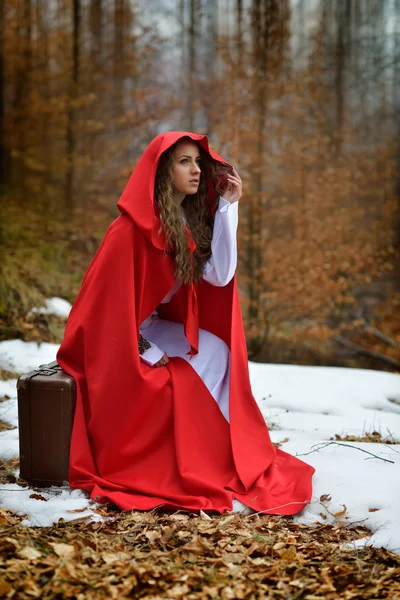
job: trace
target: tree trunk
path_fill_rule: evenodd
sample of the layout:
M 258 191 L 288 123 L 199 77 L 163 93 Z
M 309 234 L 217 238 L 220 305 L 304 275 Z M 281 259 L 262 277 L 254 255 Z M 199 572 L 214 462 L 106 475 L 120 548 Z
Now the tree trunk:
M 70 91 L 69 95 L 70 101 L 67 114 L 67 126 L 66 139 L 68 164 L 65 191 L 65 203 L 67 211 L 72 211 L 74 207 L 74 156 L 76 147 L 76 143 L 74 131 L 74 115 L 72 103 L 76 96 L 79 77 L 80 57 L 80 38 L 81 16 L 81 9 L 80 0 L 73 0 L 73 27 L 72 50 L 72 67 Z
M 189 35 L 189 53 L 188 76 L 189 85 L 188 94 L 187 118 L 188 124 L 188 130 L 193 132 L 194 126 L 194 94 L 195 96 L 194 88 L 196 61 L 196 0 L 190 0 L 190 12 Z
M 205 42 L 206 46 L 205 50 L 204 69 L 204 80 L 201 85 L 204 91 L 202 101 L 206 120 L 204 129 L 206 134 L 210 135 L 213 133 L 215 120 L 215 104 L 216 106 L 215 93 L 216 67 L 218 24 L 217 18 L 218 8 L 218 1 L 207 0 L 204 6 L 205 12 Z
M 102 54 L 103 30 L 103 0 L 92 0 L 89 5 L 89 16 L 90 38 L 90 51 L 93 68 L 100 66 Z
M 261 323 L 260 280 L 261 255 L 260 238 L 262 228 L 261 215 L 259 208 L 262 193 L 263 175 L 261 169 L 256 169 L 253 177 L 252 194 L 248 209 L 248 226 L 249 230 L 247 251 L 248 275 L 248 320 L 251 335 L 249 346 L 249 357 L 254 357 L 261 351 L 264 335 L 260 328 Z M 254 121 L 255 127 L 255 155 L 260 158 L 264 156 L 264 134 L 266 114 L 266 89 L 268 32 L 265 28 L 265 21 L 266 1 L 260 0 L 253 0 L 252 13 L 252 26 L 254 75 L 255 109 Z M 256 330 L 260 331 L 260 335 L 255 335 Z
M 4 0 L 0 0 L 0 202 L 4 195 L 4 194 L 8 169 L 8 155 L 5 146 L 5 131 L 4 133 L 5 122 L 4 77 Z
M 14 116 L 12 125 L 13 135 L 13 147 L 17 152 L 17 156 L 22 158 L 14 159 L 11 164 L 11 180 L 21 187 L 23 186 L 25 179 L 21 175 L 21 170 L 24 166 L 23 159 L 29 146 L 29 142 L 30 136 L 27 130 L 27 122 L 29 118 L 26 113 L 29 105 L 28 99 L 30 90 L 31 64 L 31 45 L 32 35 L 31 12 L 31 0 L 24 0 L 22 6 L 22 12 L 18 14 L 18 27 L 17 32 L 19 43 L 18 51 L 22 54 L 18 61 L 15 74 L 15 83 L 12 104 L 12 112 Z
M 277 80 L 280 75 L 285 55 L 285 46 L 287 42 L 287 31 L 286 22 L 290 15 L 287 1 L 277 0 L 253 0 L 252 7 L 252 30 L 254 75 L 253 79 L 254 99 L 254 140 L 256 166 L 252 182 L 252 194 L 248 210 L 248 233 L 247 258 L 248 290 L 248 320 L 250 327 L 250 335 L 249 352 L 250 356 L 255 357 L 260 354 L 265 343 L 268 332 L 268 319 L 261 293 L 265 292 L 262 272 L 264 251 L 262 241 L 262 235 L 264 228 L 264 215 L 267 204 L 267 195 L 268 167 L 265 158 L 267 156 L 266 131 L 268 108 L 268 93 L 267 86 L 269 80 Z M 260 169 L 260 163 L 263 159 L 264 167 Z
M 352 19 L 352 10 L 350 0 L 342 0 L 338 3 L 336 16 L 337 26 L 337 30 L 335 59 L 334 70 L 335 74 L 334 95 L 336 99 L 336 114 L 334 132 L 333 136 L 337 153 L 341 152 L 341 134 L 344 118 L 344 108 L 346 100 L 346 79 L 345 79 L 350 40 L 350 31 Z

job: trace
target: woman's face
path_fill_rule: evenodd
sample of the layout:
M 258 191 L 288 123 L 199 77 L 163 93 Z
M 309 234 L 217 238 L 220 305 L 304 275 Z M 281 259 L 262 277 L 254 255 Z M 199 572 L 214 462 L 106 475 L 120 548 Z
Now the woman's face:
M 195 142 L 183 140 L 179 141 L 172 154 L 173 159 L 172 170 L 172 184 L 182 201 L 187 194 L 195 194 L 199 188 L 201 170 L 200 165 L 201 158 L 199 148 Z

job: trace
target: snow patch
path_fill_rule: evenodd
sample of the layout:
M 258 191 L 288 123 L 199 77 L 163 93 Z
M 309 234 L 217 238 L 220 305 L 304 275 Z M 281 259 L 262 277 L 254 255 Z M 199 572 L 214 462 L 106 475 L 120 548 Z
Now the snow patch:
M 348 524 L 362 523 L 372 531 L 371 537 L 353 543 L 355 547 L 370 544 L 400 553 L 400 521 L 398 517 L 400 484 L 400 446 L 380 443 L 336 442 L 335 435 L 360 435 L 378 430 L 383 438 L 400 440 L 400 375 L 370 370 L 345 368 L 249 363 L 250 374 L 253 391 L 270 431 L 272 440 L 281 443 L 281 449 L 295 455 L 315 467 L 312 502 L 299 514 L 294 517 L 297 522 L 310 524 L 331 522 L 335 520 L 334 514 L 346 509 L 339 519 Z M 13 484 L 0 485 L 0 505 L 25 516 L 24 525 L 49 526 L 60 519 L 71 520 L 82 516 L 97 520 L 102 518 L 94 511 L 95 505 L 83 491 L 64 488 L 50 488 L 39 492 L 46 500 L 30 497 L 32 490 Z M 24 373 L 55 359 L 59 345 L 10 340 L 0 343 L 0 366 L 8 370 Z M 0 419 L 17 426 L 17 405 L 16 380 L 0 381 L 0 397 L 8 396 L 6 400 L 0 403 Z M 4 459 L 18 456 L 18 429 L 0 432 L 0 457 Z M 329 495 L 331 499 L 320 501 L 322 495 Z
M 26 373 L 36 368 L 42 364 L 46 364 L 55 360 L 59 345 L 44 342 L 39 344 L 35 342 L 25 342 L 19 339 L 7 340 L 0 343 L 0 368 L 19 373 Z
M 44 306 L 37 308 L 32 308 L 28 313 L 29 316 L 35 313 L 48 314 L 52 314 L 61 317 L 68 318 L 72 306 L 69 302 L 64 299 L 58 297 L 54 297 L 46 300 Z

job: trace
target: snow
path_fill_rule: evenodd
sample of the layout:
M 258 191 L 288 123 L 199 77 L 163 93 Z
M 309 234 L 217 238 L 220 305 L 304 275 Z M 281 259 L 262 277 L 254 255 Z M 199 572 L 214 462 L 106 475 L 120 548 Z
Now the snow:
M 53 314 L 57 316 L 67 318 L 72 307 L 70 303 L 64 299 L 58 297 L 54 297 L 46 300 L 44 306 L 39 308 L 33 308 L 29 311 L 28 316 L 35 313 L 48 314 Z
M 71 490 L 68 488 L 57 488 L 53 487 L 38 492 L 34 492 L 29 488 L 23 488 L 16 484 L 4 484 L 0 486 L 0 493 L 6 497 L 6 501 L 1 505 L 15 512 L 20 515 L 26 515 L 26 518 L 20 523 L 25 526 L 32 526 L 45 527 L 57 522 L 61 517 L 66 521 L 70 521 L 79 518 L 89 518 L 93 521 L 99 521 L 103 519 L 91 509 L 95 506 L 95 502 L 88 501 L 87 495 L 82 490 Z M 35 494 L 41 497 L 36 499 Z
M 19 373 L 24 373 L 32 370 L 36 368 L 40 365 L 54 361 L 58 349 L 58 345 L 47 343 L 25 342 L 16 338 L 15 340 L 7 340 L 0 343 L 0 368 Z
M 399 517 L 400 477 L 400 445 L 335 441 L 335 434 L 361 436 L 378 430 L 383 439 L 400 441 L 400 375 L 372 370 L 326 367 L 249 363 L 250 374 L 254 394 L 269 427 L 272 441 L 282 443 L 281 449 L 299 457 L 316 468 L 312 502 L 294 519 L 298 522 L 310 524 L 339 520 L 349 524 L 363 524 L 371 530 L 371 537 L 354 542 L 355 546 L 368 544 L 400 553 L 400 521 Z M 68 520 L 85 517 L 97 520 L 101 517 L 94 512 L 95 506 L 83 491 L 64 488 L 50 488 L 39 492 L 47 501 L 29 497 L 33 490 L 14 484 L 0 485 L 0 505 L 24 516 L 24 525 L 49 526 L 61 518 Z M 28 372 L 41 364 L 54 361 L 59 345 L 8 340 L 0 343 L 0 367 L 17 373 Z M 0 419 L 17 426 L 17 403 L 16 378 L 0 382 L 0 397 L 9 398 L 0 403 Z M 0 458 L 8 459 L 18 456 L 18 429 L 0 432 Z M 58 311 L 59 303 L 55 302 L 53 309 Z M 342 510 L 342 516 L 333 516 Z
M 377 443 L 340 442 L 328 444 L 336 434 L 362 436 L 377 430 L 384 439 L 400 441 L 400 376 L 396 374 L 362 369 L 250 363 L 250 375 L 254 395 L 271 430 L 271 437 L 274 442 L 288 441 L 282 444 L 281 449 L 298 456 L 316 468 L 313 480 L 313 500 L 295 520 L 302 523 L 325 522 L 335 522 L 334 514 L 346 508 L 344 515 L 338 519 L 346 523 L 360 523 L 372 530 L 373 534 L 366 542 L 377 547 L 383 546 L 400 554 L 400 521 L 399 516 L 400 476 L 400 446 Z M 319 500 L 322 495 L 329 495 L 332 500 L 323 502 Z M 368 455 L 364 451 L 375 454 L 378 458 Z

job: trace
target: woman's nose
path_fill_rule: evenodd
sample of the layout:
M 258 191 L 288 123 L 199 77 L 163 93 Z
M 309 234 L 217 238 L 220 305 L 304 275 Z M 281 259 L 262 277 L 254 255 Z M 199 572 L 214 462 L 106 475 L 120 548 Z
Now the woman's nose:
M 200 167 L 197 163 L 193 165 L 192 170 L 195 173 L 200 173 L 201 171 Z

